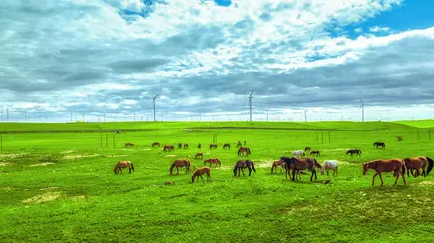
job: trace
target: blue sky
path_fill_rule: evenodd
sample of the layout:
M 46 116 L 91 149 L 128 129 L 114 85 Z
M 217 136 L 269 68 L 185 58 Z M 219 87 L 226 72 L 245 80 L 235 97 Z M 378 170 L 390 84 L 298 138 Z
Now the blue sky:
M 434 118 L 434 85 L 434 18 L 430 10 L 434 10 L 434 2 L 418 0 L 312 0 L 308 2 L 289 0 L 191 0 L 187 1 L 169 0 L 103 0 L 74 2 L 45 0 L 30 2 L 0 1 L 0 108 L 3 113 L 9 108 L 12 119 L 20 120 L 25 110 L 30 120 L 46 116 L 61 121 L 68 121 L 71 115 L 96 121 L 105 115 L 111 119 L 143 119 L 152 116 L 152 95 L 160 93 L 157 108 L 162 120 L 191 120 L 199 117 L 203 120 L 246 120 L 248 116 L 248 94 L 254 89 L 254 119 L 264 120 L 268 109 L 270 119 L 304 121 L 304 109 L 308 109 L 308 117 L 312 120 L 360 120 L 360 97 L 365 101 L 366 120 L 385 120 Z

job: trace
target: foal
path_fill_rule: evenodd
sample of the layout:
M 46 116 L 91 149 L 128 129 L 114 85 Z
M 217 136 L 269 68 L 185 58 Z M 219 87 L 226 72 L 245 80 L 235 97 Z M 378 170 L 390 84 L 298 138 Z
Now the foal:
M 277 169 L 277 167 L 280 167 L 280 172 L 285 169 L 285 165 L 286 165 L 284 161 L 280 160 L 276 161 L 274 161 L 271 168 L 271 173 L 275 172 Z
M 198 176 L 204 181 L 203 177 L 201 176 L 205 174 L 207 175 L 207 181 L 209 181 L 210 177 L 210 168 L 206 167 L 202 167 L 202 168 L 197 169 L 192 176 L 192 183 L 194 183 L 195 178 Z
M 119 174 L 119 172 L 122 173 L 122 169 L 127 168 L 129 169 L 129 174 L 131 174 L 131 171 L 134 171 L 134 166 L 132 162 L 130 161 L 120 161 L 115 165 L 114 169 L 114 173 L 117 174 Z
M 204 161 L 204 165 L 207 165 L 205 164 L 209 163 L 211 168 L 213 163 L 214 164 L 215 164 L 217 168 L 217 165 L 220 165 L 221 167 L 221 162 L 219 158 L 217 156 L 216 158 L 208 159 Z

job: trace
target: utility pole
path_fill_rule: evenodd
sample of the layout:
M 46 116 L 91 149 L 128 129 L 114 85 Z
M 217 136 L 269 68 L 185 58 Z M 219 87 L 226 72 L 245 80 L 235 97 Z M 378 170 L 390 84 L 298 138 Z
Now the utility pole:
M 153 112 L 154 116 L 154 122 L 156 122 L 156 107 L 155 102 L 156 98 L 161 94 L 158 94 L 152 97 L 153 101 L 153 111 L 154 113 Z
M 253 95 L 252 97 L 253 91 L 254 90 L 252 90 L 249 97 L 249 101 L 250 113 L 250 122 L 252 122 L 252 103 Z

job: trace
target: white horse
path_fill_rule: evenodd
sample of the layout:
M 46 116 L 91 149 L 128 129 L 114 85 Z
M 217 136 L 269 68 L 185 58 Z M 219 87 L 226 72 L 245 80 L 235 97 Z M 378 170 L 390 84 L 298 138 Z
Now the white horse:
M 326 172 L 328 177 L 329 173 L 329 170 L 333 170 L 334 171 L 333 175 L 336 176 L 337 176 L 338 172 L 338 161 L 336 160 L 325 160 L 321 168 L 321 175 L 324 175 L 324 169 Z
M 300 156 L 305 156 L 305 152 L 302 150 L 295 150 L 297 151 L 293 151 L 293 156 L 297 157 Z

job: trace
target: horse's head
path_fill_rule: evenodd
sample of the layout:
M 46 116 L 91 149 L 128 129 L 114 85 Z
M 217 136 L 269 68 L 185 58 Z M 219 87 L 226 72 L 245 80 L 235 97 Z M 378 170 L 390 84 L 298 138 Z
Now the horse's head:
M 370 164 L 368 163 L 363 163 L 362 165 L 363 171 L 363 175 L 367 175 L 366 174 L 370 167 Z
M 321 167 L 320 172 L 321 175 L 324 175 L 324 167 Z

